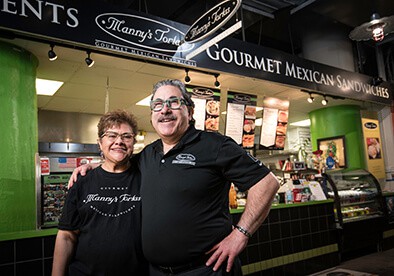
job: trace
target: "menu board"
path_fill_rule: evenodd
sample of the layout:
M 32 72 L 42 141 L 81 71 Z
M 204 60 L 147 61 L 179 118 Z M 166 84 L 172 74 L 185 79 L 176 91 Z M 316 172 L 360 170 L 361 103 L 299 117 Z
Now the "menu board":
M 226 129 L 225 134 L 230 137 L 234 139 L 238 144 L 242 144 L 243 148 L 253 148 L 254 146 L 255 129 L 256 111 L 257 96 L 255 95 L 243 94 L 229 91 L 227 99 L 227 108 Z
M 265 98 L 264 103 L 263 116 L 260 139 L 260 144 L 262 149 L 277 150 L 283 150 L 285 146 L 286 135 L 287 131 L 288 117 L 288 111 L 289 103 L 290 102 L 274 98 Z
M 196 129 L 216 132 L 219 131 L 220 102 L 220 90 L 203 87 L 191 86 L 186 86 L 188 92 L 192 94 L 192 99 L 195 104 L 194 113 L 193 117 L 195 120 L 195 125 Z

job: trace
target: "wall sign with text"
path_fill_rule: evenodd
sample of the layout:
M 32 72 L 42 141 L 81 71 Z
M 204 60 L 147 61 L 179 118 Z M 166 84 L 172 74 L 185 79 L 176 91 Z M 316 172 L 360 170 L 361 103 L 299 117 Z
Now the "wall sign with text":
M 255 128 L 256 112 L 257 96 L 229 91 L 227 99 L 227 111 L 226 122 L 225 135 L 226 135 L 234 139 L 238 144 L 242 144 L 244 148 L 254 148 Z
M 220 103 L 220 90 L 197 86 L 193 86 L 187 85 L 186 87 L 188 92 L 192 93 L 192 99 L 195 105 L 193 118 L 195 119 L 195 125 L 196 129 L 218 132 L 219 130 Z
M 286 134 L 287 133 L 288 115 L 289 101 L 285 100 L 282 100 L 275 98 L 268 97 L 264 99 L 263 117 L 260 138 L 260 149 L 277 150 L 283 150 L 285 146 Z

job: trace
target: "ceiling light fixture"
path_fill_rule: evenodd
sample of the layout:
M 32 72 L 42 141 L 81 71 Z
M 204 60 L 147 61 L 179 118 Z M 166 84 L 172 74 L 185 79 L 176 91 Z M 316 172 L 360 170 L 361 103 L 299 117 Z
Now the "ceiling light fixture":
M 312 93 L 309 93 L 309 96 L 307 100 L 309 103 L 313 103 L 314 99 L 314 97 L 312 97 Z
M 51 96 L 54 95 L 63 84 L 63 83 L 64 82 L 51 80 L 36 78 L 36 94 L 39 95 Z
M 387 34 L 394 32 L 394 16 L 380 18 L 379 13 L 375 13 L 371 15 L 371 20 L 353 29 L 349 34 L 349 38 L 356 41 L 360 41 L 373 39 L 377 42 L 382 41 Z
M 218 82 L 218 78 L 220 74 L 215 74 L 214 77 L 215 75 L 215 80 L 214 84 L 216 88 L 220 88 L 220 84 L 221 85 L 219 81 Z
M 186 68 L 185 71 L 186 74 L 184 80 L 186 84 L 189 84 L 191 81 L 191 79 L 188 74 L 189 70 L 189 69 Z
M 54 47 L 53 43 L 52 45 L 51 43 L 50 48 L 51 48 L 48 52 L 48 57 L 50 61 L 53 61 L 57 59 L 57 56 L 53 49 Z
M 321 102 L 323 106 L 324 104 L 324 106 L 327 105 L 328 102 L 325 95 L 324 94 L 323 99 Z
M 85 59 L 85 61 L 88 67 L 92 67 L 94 64 L 95 63 L 94 60 L 93 61 L 90 57 L 90 53 L 91 55 L 90 51 L 87 51 L 87 55 L 88 55 Z

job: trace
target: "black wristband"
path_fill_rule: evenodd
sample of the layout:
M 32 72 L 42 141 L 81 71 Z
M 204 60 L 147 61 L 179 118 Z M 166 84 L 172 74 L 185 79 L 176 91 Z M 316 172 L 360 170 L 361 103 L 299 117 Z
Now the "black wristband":
M 253 237 L 252 236 L 247 230 L 242 227 L 238 225 L 236 225 L 233 227 L 243 234 L 249 238 Z

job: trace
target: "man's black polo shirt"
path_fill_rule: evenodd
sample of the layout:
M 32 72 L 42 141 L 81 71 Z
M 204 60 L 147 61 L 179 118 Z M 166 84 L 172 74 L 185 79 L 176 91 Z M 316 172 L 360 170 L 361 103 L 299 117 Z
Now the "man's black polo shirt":
M 191 126 L 178 144 L 164 156 L 160 139 L 145 148 L 140 157 L 140 167 L 142 175 L 141 195 L 143 199 L 142 218 L 142 243 L 145 256 L 152 264 L 173 266 L 187 263 L 202 255 L 231 232 L 232 227 L 229 211 L 228 194 L 231 181 L 241 190 L 247 190 L 269 173 L 268 169 L 259 161 L 248 154 L 230 138 L 219 134 L 200 131 Z

